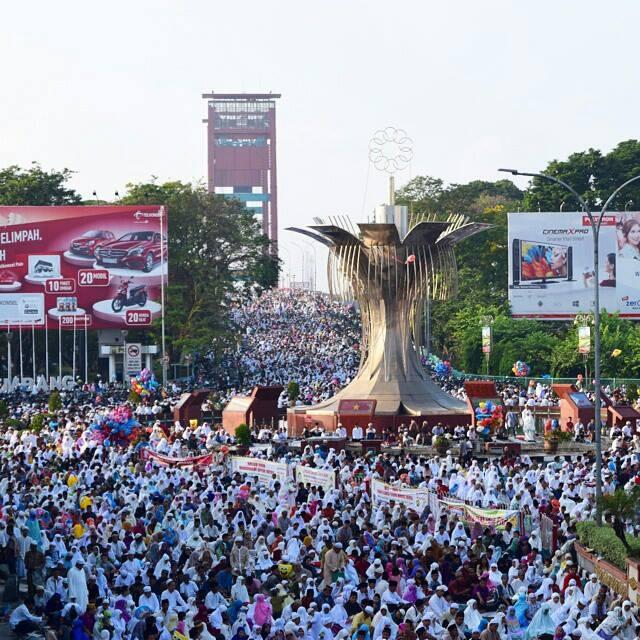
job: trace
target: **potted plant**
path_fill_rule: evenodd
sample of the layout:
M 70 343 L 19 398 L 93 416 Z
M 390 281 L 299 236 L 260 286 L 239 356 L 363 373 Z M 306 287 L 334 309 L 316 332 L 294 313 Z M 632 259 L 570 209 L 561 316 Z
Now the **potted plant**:
M 235 435 L 236 443 L 238 451 L 242 453 L 248 451 L 251 444 L 251 432 L 250 428 L 247 424 L 243 423 L 235 427 Z
M 543 447 L 545 452 L 551 453 L 555 453 L 557 451 L 559 442 L 559 432 L 556 430 L 550 430 L 544 434 L 544 443 Z
M 437 452 L 440 456 L 444 456 L 450 447 L 450 443 L 448 439 L 447 439 L 445 435 L 441 435 L 435 437 L 432 442 L 432 446 Z

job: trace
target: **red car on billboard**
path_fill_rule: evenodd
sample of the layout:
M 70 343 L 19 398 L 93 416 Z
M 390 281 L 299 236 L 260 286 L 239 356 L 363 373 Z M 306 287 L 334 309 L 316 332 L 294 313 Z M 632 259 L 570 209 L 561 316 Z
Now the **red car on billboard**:
M 93 258 L 95 254 L 95 250 L 104 243 L 115 239 L 115 235 L 110 230 L 88 230 L 79 237 L 72 240 L 69 247 L 70 253 L 79 256 Z
M 151 271 L 162 259 L 163 251 L 166 255 L 166 237 L 162 241 L 160 233 L 152 231 L 133 231 L 125 234 L 118 239 L 101 245 L 94 251 L 98 266 L 116 267 L 125 268 L 147 272 Z M 162 246 L 164 241 L 164 250 Z

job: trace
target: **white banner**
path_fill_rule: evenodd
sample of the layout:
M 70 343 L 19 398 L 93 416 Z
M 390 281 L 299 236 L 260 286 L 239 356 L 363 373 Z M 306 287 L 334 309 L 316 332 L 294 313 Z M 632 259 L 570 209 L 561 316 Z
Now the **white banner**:
M 142 345 L 139 343 L 126 343 L 124 353 L 124 367 L 126 376 L 136 376 L 142 369 Z
M 392 499 L 397 503 L 404 505 L 420 513 L 429 502 L 429 493 L 427 489 L 390 485 L 376 479 L 372 479 L 371 484 L 371 495 L 373 505 L 389 504 Z
M 332 470 L 326 470 L 300 465 L 298 465 L 295 472 L 296 482 L 322 487 L 326 491 L 328 491 L 335 488 L 335 472 Z
M 579 212 L 559 213 L 522 212 L 508 214 L 508 271 L 509 299 L 514 317 L 535 317 L 543 319 L 555 319 L 570 318 L 593 309 L 595 284 L 599 284 L 601 308 L 628 317 L 640 317 L 640 213 L 624 212 L 608 214 L 603 218 L 599 238 L 600 263 L 598 273 L 594 273 L 592 230 L 587 216 Z
M 44 293 L 4 293 L 0 295 L 0 326 L 8 321 L 13 325 L 31 326 L 33 324 L 36 326 L 43 326 L 45 314 L 44 303 Z
M 283 463 L 268 461 L 255 458 L 245 457 L 234 457 L 231 458 L 231 465 L 232 473 L 236 473 L 246 474 L 251 479 L 257 477 L 259 481 L 268 484 L 274 479 L 273 476 L 282 484 L 288 479 L 288 465 Z

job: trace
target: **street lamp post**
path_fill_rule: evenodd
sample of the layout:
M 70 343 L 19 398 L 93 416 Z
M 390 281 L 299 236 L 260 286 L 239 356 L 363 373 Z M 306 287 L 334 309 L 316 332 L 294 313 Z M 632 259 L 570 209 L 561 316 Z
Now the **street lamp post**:
M 531 172 L 522 172 L 516 169 L 498 169 L 509 174 L 537 178 L 558 184 L 573 194 L 588 217 L 593 235 L 594 285 L 594 369 L 595 391 L 595 426 L 596 464 L 595 472 L 596 480 L 596 523 L 601 526 L 602 520 L 602 513 L 600 501 L 602 493 L 602 459 L 601 426 L 601 395 L 600 350 L 600 322 L 599 279 L 599 234 L 602 221 L 609 205 L 621 190 L 630 184 L 640 179 L 640 175 L 629 179 L 614 190 L 604 203 L 596 220 L 588 204 L 578 193 L 575 189 L 561 179 L 546 174 Z

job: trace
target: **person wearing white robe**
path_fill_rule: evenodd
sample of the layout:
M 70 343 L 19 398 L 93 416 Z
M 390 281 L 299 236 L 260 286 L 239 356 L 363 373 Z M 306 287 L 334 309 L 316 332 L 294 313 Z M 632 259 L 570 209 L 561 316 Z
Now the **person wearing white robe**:
M 467 603 L 464 612 L 464 625 L 469 631 L 473 632 L 479 630 L 480 626 L 482 623 L 483 619 L 477 608 L 477 602 L 474 598 L 467 601 Z
M 428 607 L 432 611 L 438 620 L 441 620 L 444 615 L 449 611 L 449 603 L 444 596 L 447 590 L 447 586 L 439 585 L 436 589 L 436 591 L 429 599 Z
M 584 587 L 584 595 L 590 602 L 594 598 L 599 591 L 601 586 L 596 574 L 591 574 L 589 579 L 586 583 Z
M 142 593 L 139 598 L 138 602 L 138 606 L 140 607 L 144 606 L 149 608 L 153 614 L 160 610 L 160 604 L 157 596 L 152 590 L 150 586 L 145 586 Z
M 68 586 L 68 593 L 69 597 L 74 597 L 79 611 L 85 613 L 88 603 L 88 589 L 86 575 L 83 566 L 84 562 L 80 559 L 70 568 L 67 574 Z
M 245 580 L 243 576 L 238 576 L 235 583 L 231 589 L 231 597 L 232 601 L 237 601 L 241 602 L 246 603 L 250 602 L 250 598 L 245 584 Z
M 531 442 L 535 441 L 535 419 L 533 413 L 530 408 L 526 408 L 522 410 L 523 430 L 526 442 Z

